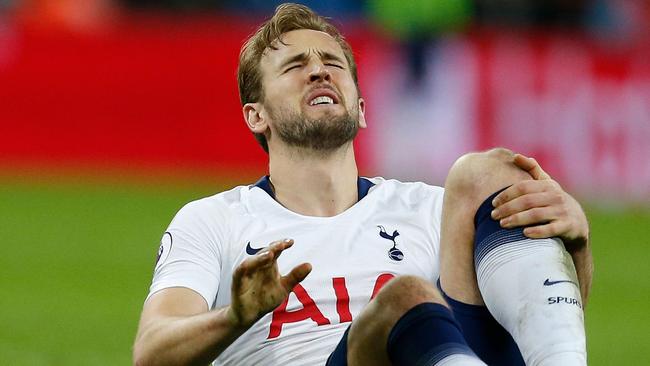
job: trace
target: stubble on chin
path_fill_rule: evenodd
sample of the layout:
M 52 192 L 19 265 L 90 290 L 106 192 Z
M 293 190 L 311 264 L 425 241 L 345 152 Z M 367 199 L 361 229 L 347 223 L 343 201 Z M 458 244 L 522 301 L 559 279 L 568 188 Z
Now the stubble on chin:
M 315 152 L 324 153 L 335 150 L 354 139 L 358 133 L 359 125 L 359 113 L 357 107 L 352 111 L 346 110 L 346 113 L 338 115 L 328 112 L 319 117 L 309 117 L 302 111 L 291 111 L 282 107 L 276 109 L 267 106 L 270 115 L 275 122 L 277 137 L 290 146 L 305 149 L 311 150 Z

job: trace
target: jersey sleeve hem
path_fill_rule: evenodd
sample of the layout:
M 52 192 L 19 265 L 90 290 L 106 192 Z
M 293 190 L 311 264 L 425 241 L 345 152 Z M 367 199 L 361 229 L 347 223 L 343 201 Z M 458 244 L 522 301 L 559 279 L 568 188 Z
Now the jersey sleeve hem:
M 202 297 L 206 304 L 208 310 L 210 310 L 212 305 L 211 301 L 209 300 L 206 294 L 194 288 L 190 285 L 169 283 L 169 284 L 164 283 L 160 283 L 150 289 L 148 296 L 145 299 L 145 303 L 153 296 L 157 293 L 163 290 L 173 288 L 185 288 L 194 292 Z

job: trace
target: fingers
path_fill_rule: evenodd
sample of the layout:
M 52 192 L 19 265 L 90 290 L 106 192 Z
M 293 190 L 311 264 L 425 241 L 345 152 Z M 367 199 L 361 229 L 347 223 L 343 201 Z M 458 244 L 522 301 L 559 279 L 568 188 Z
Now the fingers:
M 276 261 L 283 251 L 291 247 L 295 242 L 291 239 L 285 239 L 285 240 L 273 242 L 272 244 L 262 250 L 257 254 L 243 261 L 235 270 L 233 277 L 233 282 L 232 287 L 239 290 L 244 282 L 244 277 L 252 276 L 260 271 L 264 271 L 271 270 L 277 277 L 277 272 Z M 288 291 L 291 291 L 297 284 L 305 279 L 312 269 L 311 264 L 304 263 L 295 267 L 285 276 L 279 277 L 281 285 Z
M 526 180 L 515 183 L 500 193 L 493 199 L 492 203 L 494 207 L 499 207 L 505 203 L 515 199 L 518 197 L 534 193 L 545 192 L 563 192 L 558 183 L 551 179 L 547 179 L 543 180 Z
M 526 171 L 536 180 L 551 179 L 551 177 L 543 170 L 539 164 L 534 158 L 530 158 L 525 156 L 521 154 L 515 154 L 514 159 L 514 163 L 520 168 Z
M 555 237 L 559 237 L 563 235 L 568 229 L 568 225 L 564 222 L 560 221 L 554 221 L 547 224 L 528 227 L 523 230 L 524 235 L 529 238 L 534 239 L 546 238 Z
M 268 251 L 264 251 L 266 252 L 261 252 L 256 255 L 250 257 L 245 260 L 238 266 L 233 274 L 233 277 L 235 282 L 242 277 L 261 268 L 267 267 L 269 265 L 273 262 L 273 255 Z
M 292 239 L 286 239 L 274 242 L 255 255 L 248 258 L 241 263 L 236 269 L 233 274 L 233 285 L 239 285 L 242 277 L 258 270 L 267 268 L 277 261 L 277 259 L 284 250 L 291 247 L 294 242 Z
M 558 218 L 553 207 L 542 207 L 540 208 L 534 208 L 508 216 L 499 220 L 500 227 L 508 229 L 523 226 L 546 224 Z
M 307 263 L 302 264 L 297 266 L 290 271 L 287 275 L 283 276 L 281 280 L 284 287 L 287 291 L 291 291 L 296 285 L 305 279 L 307 275 L 311 272 L 312 268 L 311 264 Z
M 522 232 L 525 236 L 533 239 L 555 237 L 563 237 L 567 235 L 571 229 L 571 220 L 565 217 L 564 213 L 560 208 L 553 206 L 548 207 L 534 208 L 504 218 L 499 221 L 501 227 L 508 229 L 518 227 L 526 226 Z
M 563 198 L 561 194 L 554 192 L 537 192 L 535 193 L 529 193 L 512 199 L 502 204 L 491 212 L 491 217 L 496 220 L 500 220 L 521 212 L 535 208 L 546 207 L 554 205 L 558 205 L 563 203 Z
M 251 259 L 248 264 L 248 269 L 252 269 L 261 268 L 270 265 L 277 260 L 283 251 L 289 248 L 293 245 L 294 241 L 291 239 L 286 239 L 282 240 L 273 242 L 268 246 L 264 248 L 256 255 L 248 259 Z M 248 261 L 249 260 L 242 262 L 242 264 Z
M 291 247 L 294 243 L 293 239 L 286 239 L 274 242 L 266 248 L 261 251 L 263 253 L 269 253 L 276 261 L 280 254 L 285 250 Z

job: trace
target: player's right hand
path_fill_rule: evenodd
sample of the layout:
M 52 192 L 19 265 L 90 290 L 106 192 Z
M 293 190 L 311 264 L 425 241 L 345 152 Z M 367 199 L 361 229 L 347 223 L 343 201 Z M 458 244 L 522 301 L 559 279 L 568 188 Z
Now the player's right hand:
M 294 267 L 286 276 L 281 276 L 278 270 L 277 260 L 283 251 L 291 247 L 294 242 L 291 238 L 280 241 L 276 241 L 255 255 L 243 261 L 234 271 L 231 292 L 231 304 L 229 310 L 229 317 L 235 327 L 249 327 L 265 314 L 273 310 L 282 303 L 289 294 L 291 290 L 309 274 L 312 268 L 309 263 L 304 263 Z

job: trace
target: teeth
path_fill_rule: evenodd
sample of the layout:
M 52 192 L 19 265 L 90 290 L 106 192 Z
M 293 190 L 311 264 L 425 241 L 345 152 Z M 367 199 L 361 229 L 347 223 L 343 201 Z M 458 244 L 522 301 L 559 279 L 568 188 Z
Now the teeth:
M 334 102 L 332 98 L 327 96 L 320 96 L 315 98 L 310 102 L 310 104 L 311 106 L 319 104 L 333 104 Z

